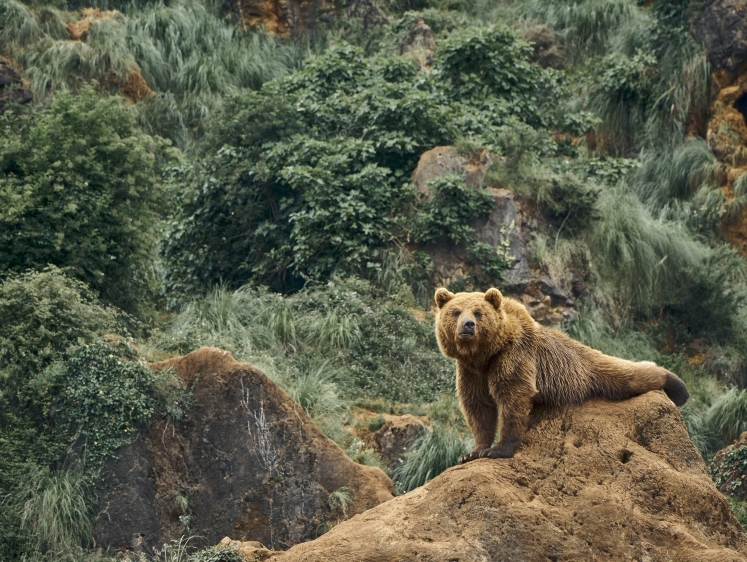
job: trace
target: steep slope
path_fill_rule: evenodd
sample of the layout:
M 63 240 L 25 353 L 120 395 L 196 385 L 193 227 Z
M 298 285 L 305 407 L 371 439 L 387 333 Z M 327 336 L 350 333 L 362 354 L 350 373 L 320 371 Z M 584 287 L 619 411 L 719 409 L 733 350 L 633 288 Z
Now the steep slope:
M 191 532 L 194 545 L 213 544 L 226 535 L 282 548 L 316 537 L 327 528 L 328 521 L 341 517 L 329 503 L 330 494 L 344 487 L 352 499 L 346 513 L 355 515 L 393 497 L 392 482 L 380 469 L 356 464 L 333 442 L 325 437 L 297 403 L 258 369 L 234 360 L 230 353 L 214 348 L 203 348 L 185 356 L 153 364 L 156 369 L 173 369 L 190 387 L 194 385 L 193 397 L 196 403 L 187 420 L 175 425 L 164 419 L 154 423 L 143 437 L 121 451 L 119 460 L 109 465 L 105 482 L 98 491 L 101 512 L 95 534 L 97 545 L 146 551 Z

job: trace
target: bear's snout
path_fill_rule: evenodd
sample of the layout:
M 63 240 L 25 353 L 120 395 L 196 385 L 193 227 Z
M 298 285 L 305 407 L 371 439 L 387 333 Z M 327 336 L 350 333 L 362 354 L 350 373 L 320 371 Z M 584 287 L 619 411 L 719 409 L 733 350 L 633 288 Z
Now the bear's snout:
M 458 334 L 460 338 L 465 339 L 472 338 L 475 334 L 475 328 L 476 324 L 474 320 L 470 318 L 468 318 L 461 323 L 460 329 Z

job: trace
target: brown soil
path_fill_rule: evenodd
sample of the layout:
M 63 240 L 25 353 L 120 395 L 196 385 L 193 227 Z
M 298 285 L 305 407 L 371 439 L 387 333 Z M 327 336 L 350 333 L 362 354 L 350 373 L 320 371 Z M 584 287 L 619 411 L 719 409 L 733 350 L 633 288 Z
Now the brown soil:
M 689 438 L 680 413 L 662 392 L 654 392 L 622 402 L 593 401 L 567 410 L 537 410 L 532 413 L 532 426 L 522 447 L 513 459 L 476 461 L 450 469 L 422 487 L 346 521 L 318 539 L 298 545 L 284 553 L 260 551 L 244 555 L 281 562 L 302 561 L 491 561 L 631 560 L 650 561 L 742 561 L 747 559 L 747 537 L 707 474 L 704 463 Z

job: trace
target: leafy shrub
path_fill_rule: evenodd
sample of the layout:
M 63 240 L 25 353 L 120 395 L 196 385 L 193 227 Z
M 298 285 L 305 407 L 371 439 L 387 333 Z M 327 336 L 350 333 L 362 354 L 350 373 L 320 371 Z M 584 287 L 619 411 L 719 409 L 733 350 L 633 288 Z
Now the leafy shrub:
M 108 332 L 119 332 L 123 327 L 119 321 L 122 317 L 122 313 L 113 308 L 100 304 L 87 286 L 82 282 L 69 278 L 58 268 L 51 266 L 40 272 L 30 272 L 10 276 L 0 284 L 0 316 L 4 319 L 0 326 L 0 368 L 7 376 L 22 377 L 26 380 L 46 367 L 55 358 L 71 347 L 90 342 Z M 10 380 L 6 379 L 6 384 L 12 384 Z
M 589 93 L 589 105 L 603 120 L 598 130 L 606 147 L 614 156 L 628 156 L 636 147 L 653 100 L 654 90 L 653 76 L 655 71 L 656 59 L 651 55 L 640 51 L 631 57 L 619 54 L 609 55 L 589 70 L 592 84 Z
M 460 137 L 477 138 L 486 146 L 501 146 L 507 129 L 520 126 L 564 126 L 569 113 L 561 110 L 564 92 L 559 77 L 526 61 L 528 45 L 503 28 L 491 28 L 445 42 L 441 71 L 447 78 L 422 75 L 409 57 L 365 57 L 361 49 L 344 44 L 335 45 L 323 55 L 308 58 L 303 69 L 285 78 L 267 84 L 257 93 L 243 93 L 226 104 L 226 111 L 214 119 L 199 150 L 205 159 L 185 174 L 190 187 L 182 194 L 183 208 L 170 224 L 164 249 L 169 263 L 167 292 L 193 294 L 221 280 L 233 287 L 251 281 L 283 291 L 296 289 L 306 280 L 324 281 L 334 274 L 352 274 L 376 280 L 396 249 L 414 238 L 412 215 L 417 203 L 408 179 L 421 152 Z M 475 55 L 474 66 L 490 60 L 489 73 L 465 63 Z M 453 92 L 455 88 L 468 88 L 471 97 L 457 98 Z
M 50 264 L 65 267 L 67 274 L 85 282 L 104 299 L 130 312 L 139 311 L 146 291 L 152 287 L 150 262 L 153 258 L 156 219 L 163 200 L 158 168 L 168 159 L 164 143 L 139 132 L 132 116 L 117 98 L 101 99 L 90 88 L 75 96 L 63 93 L 52 103 L 29 115 L 16 116 L 6 112 L 0 128 L 0 269 L 4 274 L 42 268 Z

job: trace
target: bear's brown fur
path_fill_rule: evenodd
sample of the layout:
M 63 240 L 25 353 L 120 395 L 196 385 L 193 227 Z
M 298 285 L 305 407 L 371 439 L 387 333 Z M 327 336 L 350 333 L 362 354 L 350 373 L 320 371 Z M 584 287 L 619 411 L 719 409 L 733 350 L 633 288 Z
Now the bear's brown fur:
M 483 293 L 452 293 L 441 287 L 436 292 L 435 299 L 440 310 L 436 324 L 436 333 L 440 349 L 447 356 L 457 360 L 457 389 L 461 405 L 476 442 L 475 451 L 460 458 L 462 463 L 481 457 L 498 458 L 512 457 L 519 446 L 527 427 L 529 409 L 538 404 L 558 406 L 579 404 L 592 397 L 621 400 L 653 390 L 664 390 L 677 407 L 683 405 L 690 396 L 683 381 L 672 373 L 650 362 L 634 362 L 609 356 L 583 345 L 560 332 L 546 328 L 535 322 L 521 303 L 505 297 L 494 287 Z M 500 440 L 492 447 L 499 420 L 500 424 Z

